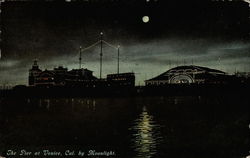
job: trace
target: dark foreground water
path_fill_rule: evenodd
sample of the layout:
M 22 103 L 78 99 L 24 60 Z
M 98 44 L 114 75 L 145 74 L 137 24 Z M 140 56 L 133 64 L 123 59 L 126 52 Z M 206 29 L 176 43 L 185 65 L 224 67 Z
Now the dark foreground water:
M 91 157 L 95 158 L 100 157 L 135 158 L 163 158 L 167 157 L 171 158 L 175 157 L 182 158 L 241 158 L 249 155 L 250 144 L 249 129 L 249 98 L 243 97 L 224 96 L 208 97 L 197 96 L 193 97 L 184 96 L 182 97 L 136 97 L 128 98 L 124 97 L 118 98 L 72 98 L 38 99 L 1 99 L 0 104 L 0 156 L 11 157 L 66 157 L 70 158 L 77 157 Z

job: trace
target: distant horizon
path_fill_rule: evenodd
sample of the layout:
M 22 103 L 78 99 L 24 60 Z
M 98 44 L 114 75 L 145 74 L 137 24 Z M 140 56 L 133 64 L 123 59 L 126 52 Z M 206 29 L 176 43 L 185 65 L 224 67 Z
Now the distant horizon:
M 199 65 L 193 64 L 180 64 L 182 65 L 177 65 L 170 67 L 169 65 L 169 69 L 158 74 L 157 74 L 154 76 L 151 74 L 152 77 L 150 77 L 142 81 L 138 81 L 137 77 L 139 72 L 134 72 L 135 74 L 136 80 L 135 85 L 138 86 L 144 86 L 145 84 L 145 82 L 144 81 L 152 78 L 162 74 L 169 70 L 177 67 L 184 66 L 197 66 L 206 67 L 206 66 Z M 27 80 L 23 82 L 8 84 L 10 83 L 1 84 L 0 82 L 0 87 L 7 86 L 13 87 L 19 85 L 23 85 L 28 86 L 28 69 L 27 71 Z M 57 68 L 61 66 L 68 69 L 68 71 L 75 69 L 79 69 L 79 67 L 77 68 L 78 67 L 73 68 L 69 68 L 65 66 L 60 65 L 52 68 L 47 68 L 40 65 L 39 66 L 39 62 L 38 61 L 39 69 L 43 70 L 41 71 L 50 70 L 54 70 L 54 68 Z M 237 73 L 250 73 L 250 71 L 238 71 L 237 68 L 235 72 L 235 70 L 230 72 L 225 72 L 227 71 L 219 70 L 224 72 L 228 75 L 233 75 Z M 82 67 L 81 69 L 87 69 L 93 71 L 90 68 L 86 67 Z M 128 71 L 124 72 L 118 72 L 121 73 L 125 73 L 132 72 L 134 71 Z M 106 74 L 106 75 L 101 78 L 105 79 L 106 78 L 108 74 Z M 98 74 L 96 76 L 95 74 L 93 75 L 99 79 Z M 113 72 L 115 73 L 109 73 L 112 74 L 117 74 L 117 72 Z M 206 68 L 210 68 L 213 69 L 215 68 L 208 67 Z M 32 67 L 33 63 L 32 63 L 30 68 Z M 218 70 L 220 69 L 216 69 L 214 70 Z M 143 74 L 146 75 L 148 74 Z M 25 82 L 27 83 L 24 83 Z

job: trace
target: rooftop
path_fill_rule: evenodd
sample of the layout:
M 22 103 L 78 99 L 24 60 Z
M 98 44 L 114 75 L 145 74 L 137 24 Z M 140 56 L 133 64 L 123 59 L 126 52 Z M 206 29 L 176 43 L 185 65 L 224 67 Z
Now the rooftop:
M 190 72 L 194 71 L 198 71 L 196 72 L 203 71 L 209 73 L 223 74 L 227 74 L 225 72 L 218 70 L 205 67 L 193 65 L 185 65 L 183 66 L 179 66 L 172 68 L 165 72 L 153 78 L 148 80 L 148 81 L 153 80 L 165 80 L 169 78 L 167 77 L 173 74 L 171 73 L 182 73 L 189 72 L 188 70 L 190 70 Z

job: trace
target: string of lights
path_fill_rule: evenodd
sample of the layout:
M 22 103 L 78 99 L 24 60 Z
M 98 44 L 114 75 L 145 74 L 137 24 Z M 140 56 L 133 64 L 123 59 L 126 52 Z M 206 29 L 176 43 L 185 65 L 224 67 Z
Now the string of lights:
M 118 49 L 118 46 L 113 45 L 108 42 L 104 40 L 100 40 L 92 44 L 87 47 L 86 47 L 81 50 L 82 52 L 88 50 L 92 48 L 98 44 L 102 41 L 104 43 L 108 46 L 115 49 Z
M 85 48 L 84 48 L 81 50 L 82 52 L 88 50 L 92 48 L 101 42 L 102 41 L 98 41 L 96 42 Z
M 111 44 L 106 41 L 102 40 L 105 44 L 115 49 L 118 49 L 118 46 L 115 46 Z

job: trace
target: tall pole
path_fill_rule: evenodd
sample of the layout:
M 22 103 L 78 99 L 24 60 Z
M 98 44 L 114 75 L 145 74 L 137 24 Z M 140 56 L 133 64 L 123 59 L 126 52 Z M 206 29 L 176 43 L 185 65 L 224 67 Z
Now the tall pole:
M 221 71 L 220 62 L 220 58 L 219 56 L 218 61 L 219 68 Z
M 81 69 L 81 64 L 82 56 L 81 58 L 82 54 L 81 55 L 82 51 L 82 47 L 80 45 L 79 52 L 79 69 Z
M 119 53 L 120 55 L 119 51 L 120 45 L 118 45 L 118 51 L 117 64 L 117 72 L 119 75 Z
M 100 35 L 100 43 L 101 47 L 100 54 L 100 80 L 102 77 L 102 58 L 103 54 L 102 51 L 103 39 L 102 41 L 103 36 L 103 32 L 101 32 Z

